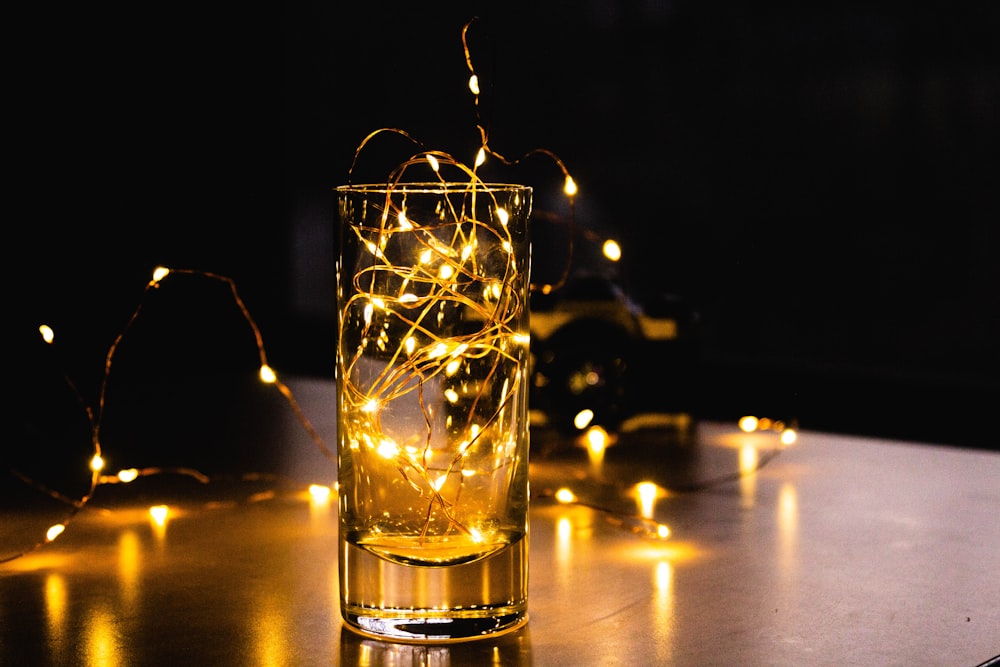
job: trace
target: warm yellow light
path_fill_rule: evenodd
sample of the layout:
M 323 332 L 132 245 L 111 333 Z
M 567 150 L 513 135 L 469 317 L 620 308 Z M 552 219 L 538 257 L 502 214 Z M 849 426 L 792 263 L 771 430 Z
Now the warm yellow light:
M 589 409 L 584 409 L 577 413 L 573 421 L 574 425 L 578 430 L 582 430 L 589 426 L 594 417 L 593 411 Z
M 621 260 L 621 249 L 618 243 L 611 239 L 607 239 L 602 246 L 602 251 L 606 258 L 614 262 Z
M 124 469 L 119 471 L 117 476 L 120 482 L 127 483 L 131 482 L 138 478 L 139 474 L 138 470 L 134 468 Z
M 169 514 L 169 508 L 165 505 L 157 505 L 149 507 L 149 515 L 154 524 L 160 527 L 164 527 Z
M 741 447 L 739 453 L 739 469 L 742 475 L 748 475 L 756 470 L 759 464 L 759 455 L 756 447 L 750 444 Z
M 558 490 L 555 494 L 556 500 L 562 503 L 572 503 L 576 501 L 576 496 L 570 489 L 563 487 Z
M 99 454 L 95 454 L 92 458 L 90 462 L 90 468 L 95 472 L 102 470 L 105 464 L 105 462 Z
M 592 426 L 586 431 L 585 438 L 588 449 L 592 454 L 602 454 L 606 448 L 608 441 L 608 434 L 601 426 Z
M 426 157 L 429 164 L 434 172 L 439 172 L 439 164 L 437 159 L 432 155 L 428 154 Z
M 654 509 L 657 498 L 662 495 L 659 487 L 654 482 L 642 482 L 636 485 L 636 496 L 639 506 L 640 516 L 649 519 L 653 518 Z
M 316 503 L 324 503 L 328 502 L 331 496 L 332 492 L 331 488 L 328 486 L 317 484 L 310 484 L 308 490 L 312 501 Z
M 486 159 L 486 153 L 484 149 L 480 148 L 476 156 L 474 164 L 475 164 L 475 167 L 478 167 L 485 163 Z
M 165 267 L 160 266 L 155 268 L 152 276 L 153 282 L 159 282 L 166 277 L 170 273 L 169 269 Z
M 404 230 L 411 230 L 413 227 L 412 223 L 409 221 L 404 211 L 400 211 L 397 217 L 397 220 L 400 226 Z
M 797 434 L 795 430 L 791 429 L 786 429 L 781 433 L 780 440 L 783 445 L 790 445 L 794 444 L 797 440 Z
M 376 449 L 377 453 L 384 458 L 389 459 L 395 458 L 399 453 L 399 448 L 397 444 L 390 440 L 386 439 L 381 441 Z
M 54 339 L 54 331 L 47 325 L 39 325 L 39 332 L 45 342 L 51 344 Z
M 640 499 L 644 504 L 655 500 L 658 494 L 658 488 L 656 484 L 652 482 L 643 482 L 638 484 L 636 488 L 637 494 Z
M 508 225 L 509 215 L 505 209 L 498 207 L 496 210 L 497 215 L 502 225 L 504 226 Z
M 276 382 L 277 378 L 276 374 L 270 366 L 266 364 L 263 364 L 260 369 L 259 374 L 261 381 L 268 384 L 272 384 Z
M 58 536 L 62 534 L 65 529 L 65 524 L 55 524 L 48 529 L 46 533 L 46 540 L 50 542 L 57 538 Z
M 753 416 L 744 416 L 738 421 L 739 428 L 745 432 L 750 432 L 755 431 L 758 427 L 758 419 Z
M 572 196 L 576 195 L 578 191 L 577 186 L 571 176 L 567 175 L 565 179 L 564 190 L 565 194 Z
M 656 531 L 657 537 L 664 539 L 668 538 L 671 533 L 669 527 L 663 524 L 658 524 Z
M 475 74 L 471 74 L 469 81 L 469 88 L 471 92 L 475 95 L 480 95 L 480 90 L 478 80 L 478 76 Z

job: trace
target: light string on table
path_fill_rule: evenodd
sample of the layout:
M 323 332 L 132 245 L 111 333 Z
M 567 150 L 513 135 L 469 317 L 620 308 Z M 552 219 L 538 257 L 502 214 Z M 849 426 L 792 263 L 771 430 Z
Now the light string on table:
M 239 294 L 233 279 L 215 273 L 190 269 L 171 269 L 159 266 L 147 284 L 141 300 L 122 331 L 116 336 L 105 357 L 104 368 L 96 409 L 92 409 L 80 397 L 80 403 L 90 425 L 90 443 L 92 448 L 89 488 L 80 499 L 71 498 L 17 470 L 10 471 L 17 479 L 70 507 L 66 517 L 48 528 L 43 539 L 16 554 L 6 557 L 0 554 L 0 563 L 12 560 L 50 543 L 65 531 L 69 523 L 90 501 L 100 486 L 129 483 L 141 477 L 168 474 L 186 475 L 202 483 L 210 483 L 212 478 L 195 469 L 183 467 L 158 467 L 126 468 L 113 475 L 105 473 L 101 437 L 108 381 L 119 345 L 143 309 L 146 295 L 171 275 L 185 274 L 226 284 L 233 300 L 248 325 L 256 344 L 259 361 L 259 379 L 279 391 L 299 422 L 325 456 L 334 461 L 336 457 L 302 411 L 288 386 L 282 382 L 268 361 L 261 332 Z M 471 188 L 485 190 L 486 184 L 478 177 L 478 170 L 489 157 L 511 167 L 534 155 L 542 155 L 552 160 L 563 176 L 563 189 L 570 206 L 569 225 L 575 226 L 574 202 L 579 189 L 562 160 L 548 149 L 535 149 L 516 159 L 509 159 L 492 148 L 486 126 L 480 114 L 480 79 L 473 65 L 466 35 L 474 20 L 464 25 L 461 35 L 465 61 L 470 73 L 468 88 L 473 95 L 480 145 L 471 168 L 443 151 L 428 150 L 407 132 L 394 128 L 383 128 L 370 133 L 357 147 L 348 175 L 349 183 L 362 150 L 378 136 L 387 132 L 401 136 L 417 145 L 421 150 L 394 169 L 386 182 L 390 189 L 400 185 L 407 170 L 418 166 L 430 168 L 438 181 L 444 185 L 448 182 L 441 174 L 442 167 L 454 168 L 466 178 Z M 665 540 L 670 534 L 668 527 L 647 517 L 620 511 L 579 498 L 568 488 L 550 493 L 558 502 L 579 504 L 600 512 L 614 523 L 645 537 Z M 569 235 L 566 261 L 560 277 L 555 282 L 531 286 L 532 290 L 548 294 L 560 288 L 568 279 L 573 256 L 573 229 Z M 776 452 L 762 459 L 753 471 L 745 471 L 712 482 L 721 483 L 755 472 L 774 456 Z M 332 489 L 323 485 L 313 484 L 308 488 L 313 497 L 327 497 Z M 55 331 L 43 324 L 38 331 L 46 343 L 53 344 Z M 609 240 L 605 247 L 609 257 L 617 262 L 621 250 Z M 150 514 L 162 521 L 166 507 L 156 504 Z M 408 224 L 402 211 L 396 211 L 395 221 L 402 225 Z M 71 380 L 66 378 L 67 385 L 79 396 Z M 545 498 L 549 492 L 542 492 L 536 497 Z M 500 209 L 495 213 L 502 217 L 505 213 Z
M 206 485 L 213 482 L 211 477 L 193 468 L 178 466 L 151 466 L 140 468 L 124 468 L 114 474 L 106 474 L 101 435 L 107 388 L 118 348 L 143 310 L 147 295 L 171 275 L 186 275 L 225 283 L 250 330 L 256 343 L 260 366 L 258 376 L 261 382 L 275 387 L 284 398 L 300 424 L 323 454 L 334 461 L 335 455 L 301 409 L 292 392 L 270 365 L 259 328 L 239 294 L 233 279 L 215 273 L 186 269 L 170 269 L 158 267 L 146 285 L 139 303 L 122 331 L 116 336 L 105 357 L 101 389 L 96 410 L 87 405 L 80 396 L 70 378 L 64 380 L 76 395 L 91 427 L 90 440 L 92 450 L 89 488 L 81 498 L 72 498 L 35 480 L 15 468 L 9 471 L 20 481 L 67 506 L 67 514 L 62 520 L 51 525 L 34 544 L 11 555 L 0 555 L 0 563 L 15 560 L 51 542 L 64 533 L 73 518 L 88 505 L 98 488 L 104 485 L 127 484 L 140 478 L 167 474 L 188 476 Z M 767 430 L 780 432 L 779 445 L 760 458 L 752 468 L 689 485 L 664 488 L 649 482 L 638 485 L 636 493 L 641 496 L 653 489 L 657 492 L 696 492 L 736 480 L 756 473 L 797 439 L 797 427 L 783 422 L 744 416 L 738 424 L 743 432 Z M 554 490 L 541 490 L 532 496 L 538 500 L 552 498 L 561 503 L 583 506 L 602 514 L 612 523 L 645 538 L 666 540 L 671 534 L 668 527 L 650 517 L 615 509 L 579 497 L 567 486 Z M 336 490 L 321 484 L 309 484 L 306 491 L 316 500 L 325 500 Z M 158 504 L 150 507 L 150 516 L 161 525 L 168 511 L 166 506 Z M 55 332 L 46 324 L 37 328 L 43 341 L 49 345 L 55 345 Z M 267 476 L 257 473 L 246 473 L 243 479 L 257 479 Z M 255 499 L 271 498 L 273 494 L 267 492 L 257 495 Z
M 171 275 L 187 275 L 224 283 L 251 332 L 255 342 L 259 360 L 258 378 L 261 382 L 275 387 L 283 397 L 299 422 L 322 453 L 334 462 L 335 455 L 303 412 L 289 387 L 281 380 L 269 363 L 260 330 L 241 297 L 232 278 L 215 273 L 189 269 L 173 269 L 157 267 L 144 289 L 139 302 L 123 328 L 114 339 L 105 356 L 96 408 L 87 405 L 70 377 L 64 376 L 66 384 L 76 397 L 89 425 L 91 454 L 89 461 L 90 479 L 86 492 L 79 498 L 73 498 L 32 478 L 16 468 L 12 468 L 9 472 L 23 483 L 69 507 L 68 513 L 61 521 L 50 526 L 45 532 L 44 539 L 40 539 L 29 547 L 11 555 L 0 554 L 0 563 L 16 559 L 54 540 L 64 532 L 72 519 L 91 501 L 98 487 L 111 484 L 130 483 L 141 477 L 170 474 L 188 476 L 205 485 L 211 481 L 210 477 L 194 468 L 179 466 L 149 466 L 141 468 L 125 468 L 114 474 L 106 474 L 101 432 L 103 427 L 108 388 L 118 348 L 143 311 L 147 296 Z M 37 328 L 43 342 L 51 346 L 55 345 L 55 331 L 44 323 Z M 259 473 L 247 473 L 243 479 L 258 479 L 263 476 Z M 314 494 L 323 493 L 312 484 L 309 491 Z M 154 517 L 164 510 L 157 506 Z
M 572 504 L 586 507 L 598 513 L 611 523 L 647 539 L 663 540 L 673 536 L 670 528 L 653 517 L 653 505 L 658 497 L 704 492 L 755 475 L 789 447 L 797 442 L 799 429 L 796 419 L 787 421 L 749 415 L 745 415 L 738 420 L 738 427 L 743 433 L 768 432 L 777 434 L 776 444 L 759 456 L 755 447 L 753 459 L 747 465 L 742 459 L 738 470 L 682 484 L 663 485 L 650 481 L 638 482 L 627 495 L 634 496 L 641 509 L 639 513 L 623 512 L 581 498 L 568 486 L 544 488 L 532 494 L 534 500 L 550 499 L 562 504 Z M 586 429 L 580 440 L 590 454 L 603 455 L 612 437 L 598 425 Z M 618 490 L 613 483 L 604 484 Z

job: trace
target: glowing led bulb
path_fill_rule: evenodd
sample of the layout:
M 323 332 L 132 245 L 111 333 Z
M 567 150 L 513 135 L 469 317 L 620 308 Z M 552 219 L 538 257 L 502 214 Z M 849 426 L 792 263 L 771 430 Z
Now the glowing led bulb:
M 577 498 L 573 492 L 569 489 L 564 487 L 558 490 L 555 494 L 556 500 L 562 503 L 566 504 L 575 502 Z
M 615 263 L 621 259 L 621 249 L 618 243 L 612 239 L 608 239 L 602 246 L 602 251 L 605 257 Z
M 128 483 L 133 481 L 138 478 L 139 474 L 138 470 L 134 468 L 124 469 L 119 471 L 117 475 L 120 482 L 124 483 Z
M 277 382 L 277 377 L 275 373 L 271 367 L 267 364 L 263 364 L 260 368 L 259 375 L 261 381 L 267 384 L 271 384 Z
M 394 442 L 388 439 L 384 439 L 379 444 L 376 450 L 379 455 L 386 459 L 394 459 L 400 452 L 398 445 Z
M 397 220 L 400 226 L 404 230 L 410 230 L 414 227 L 407 217 L 405 211 L 400 211 L 397 217 Z
M 571 176 L 567 175 L 565 179 L 564 190 L 565 194 L 572 196 L 576 195 L 578 191 L 577 186 Z
M 744 416 L 738 421 L 739 428 L 745 432 L 751 432 L 756 430 L 758 426 L 758 418 L 751 416 Z
M 48 529 L 46 533 L 46 540 L 50 542 L 57 538 L 58 536 L 62 534 L 65 529 L 65 524 L 55 524 Z
M 437 159 L 432 155 L 428 154 L 426 157 L 427 161 L 434 172 L 437 173 L 439 170 L 439 163 Z
M 102 470 L 105 464 L 104 460 L 99 454 L 95 454 L 92 458 L 90 462 L 90 468 L 95 472 Z
M 585 429 L 590 424 L 594 417 L 593 411 L 589 409 L 584 409 L 577 413 L 573 421 L 575 427 L 580 430 Z
M 600 454 L 606 449 L 609 438 L 607 431 L 601 427 L 596 425 L 588 428 L 584 436 L 586 441 L 588 450 L 594 454 Z
M 791 445 L 795 443 L 797 439 L 797 433 L 792 429 L 786 429 L 781 433 L 780 440 L 783 445 Z
M 54 339 L 54 332 L 49 326 L 45 325 L 41 325 L 39 328 L 39 332 L 44 342 L 48 343 L 52 343 Z
M 165 524 L 169 514 L 169 508 L 165 505 L 156 505 L 149 508 L 149 515 L 154 524 L 158 526 L 163 527 Z
M 476 74 L 471 74 L 469 81 L 469 88 L 471 92 L 475 95 L 479 95 L 480 91 L 478 77 Z
M 316 484 L 312 484 L 308 486 L 308 491 L 313 502 L 320 503 L 328 502 L 332 492 L 331 488 L 328 486 Z
M 499 207 L 496 209 L 496 213 L 502 225 L 505 226 L 508 224 L 509 216 L 505 209 Z
M 475 161 L 475 167 L 481 166 L 486 160 L 486 154 L 484 149 L 480 148 L 476 156 Z
M 155 284 L 163 280 L 170 272 L 168 268 L 160 266 L 155 268 L 153 274 L 152 279 Z

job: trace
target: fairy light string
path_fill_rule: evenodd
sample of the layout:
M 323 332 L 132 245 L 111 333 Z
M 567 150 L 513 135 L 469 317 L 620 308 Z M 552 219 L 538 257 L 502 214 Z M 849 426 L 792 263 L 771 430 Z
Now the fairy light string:
M 323 454 L 335 462 L 335 455 L 301 409 L 292 392 L 269 364 L 261 332 L 238 291 L 234 279 L 216 273 L 189 269 L 172 269 L 157 267 L 143 291 L 141 298 L 121 331 L 116 335 L 105 356 L 96 410 L 86 403 L 70 377 L 64 376 L 64 381 L 77 399 L 90 427 L 90 481 L 86 492 L 79 498 L 70 497 L 38 481 L 16 469 L 11 469 L 10 473 L 24 484 L 68 507 L 68 511 L 63 519 L 46 530 L 44 538 L 14 554 L 5 556 L 0 553 L 0 563 L 14 560 L 43 546 L 63 534 L 73 519 L 88 505 L 98 488 L 103 485 L 130 483 L 141 477 L 160 475 L 179 475 L 189 477 L 203 484 L 210 484 L 212 478 L 193 468 L 180 466 L 157 466 L 123 469 L 114 474 L 106 474 L 101 435 L 107 399 L 107 391 L 118 349 L 143 311 L 150 292 L 159 288 L 162 282 L 172 275 L 187 275 L 223 283 L 227 286 L 233 301 L 248 326 L 256 344 L 259 363 L 258 376 L 261 382 L 275 387 L 285 400 L 300 424 Z M 50 346 L 55 344 L 55 332 L 47 325 L 41 325 L 38 330 L 42 340 Z M 247 474 L 244 479 L 257 478 L 261 475 Z
M 475 276 L 475 264 L 466 262 L 474 253 L 465 254 L 478 237 L 502 247 L 509 242 L 502 219 L 507 213 L 494 202 L 493 211 L 502 224 L 489 226 L 455 209 L 449 212 L 455 232 L 452 245 L 440 246 L 428 242 L 427 249 L 451 274 L 414 273 L 388 264 L 367 274 L 372 286 L 376 271 L 393 273 L 409 286 L 422 285 L 424 297 L 408 291 L 385 293 L 369 290 L 353 306 L 372 313 L 394 303 L 393 317 L 398 317 L 412 335 L 402 337 L 394 354 L 408 361 L 378 381 L 377 392 L 346 388 L 360 413 L 407 393 L 421 393 L 425 378 L 450 372 L 458 358 L 488 359 L 493 374 L 510 358 L 509 345 L 528 345 L 529 335 L 510 325 L 510 313 L 528 306 L 505 297 L 486 295 L 486 301 L 472 300 L 455 290 L 448 280 L 454 273 Z M 107 351 L 96 409 L 86 404 L 69 377 L 64 380 L 77 398 L 90 426 L 91 459 L 88 490 L 79 498 L 71 498 L 14 469 L 11 473 L 25 484 L 69 507 L 63 520 L 49 527 L 36 543 L 11 556 L 0 555 L 0 563 L 12 561 L 57 539 L 103 485 L 127 484 L 141 477 L 169 474 L 186 476 L 206 485 L 213 479 L 194 468 L 176 467 L 125 468 L 114 474 L 106 474 L 101 439 L 109 381 L 119 346 L 142 313 L 147 295 L 172 275 L 185 275 L 225 283 L 256 344 L 260 381 L 276 388 L 313 442 L 328 459 L 336 462 L 336 456 L 307 418 L 291 391 L 269 364 L 262 335 L 231 278 L 213 272 L 156 267 L 134 311 Z M 452 182 L 442 170 L 455 170 L 464 180 L 469 196 L 490 197 L 489 190 L 477 173 L 489 157 L 512 167 L 537 154 L 550 159 L 563 175 L 563 191 L 570 206 L 569 225 L 574 226 L 577 185 L 562 160 L 548 149 L 534 149 L 513 160 L 493 149 L 480 109 L 481 82 L 472 59 L 466 36 L 475 18 L 462 28 L 462 44 L 469 75 L 468 86 L 473 96 L 480 145 L 471 168 L 444 151 L 430 150 L 408 132 L 397 128 L 382 128 L 369 133 L 357 147 L 347 176 L 350 183 L 360 155 L 369 143 L 384 133 L 400 136 L 417 146 L 418 151 L 391 171 L 386 182 L 390 193 L 404 182 L 410 169 L 430 169 L 430 180 L 449 187 Z M 475 308 L 483 322 L 479 332 L 461 341 L 461 349 L 441 347 L 443 341 L 431 337 L 419 348 L 411 341 L 428 330 L 420 323 L 431 314 L 427 304 L 440 298 Z M 428 498 L 428 509 L 439 507 L 454 527 L 468 533 L 473 531 L 450 515 L 459 496 L 445 498 L 440 491 L 441 475 L 424 464 L 423 454 L 408 455 L 382 442 L 386 454 L 394 458 L 415 489 Z M 610 522 L 646 539 L 668 539 L 671 530 L 651 517 L 618 510 L 580 498 L 567 488 L 541 491 L 534 497 L 583 506 L 604 515 Z M 376 236 L 383 238 L 415 224 L 406 213 L 389 195 Z M 755 468 L 672 491 L 697 491 L 756 473 L 794 439 L 794 429 L 791 438 L 768 455 L 760 458 Z M 568 280 L 573 254 L 573 232 L 571 228 L 563 273 L 555 283 L 528 286 L 547 295 L 558 289 Z M 478 440 L 511 398 L 506 393 L 493 415 L 477 426 L 470 423 L 469 447 Z M 313 483 L 308 490 L 313 498 L 328 499 L 331 488 Z M 158 523 L 165 521 L 167 507 L 158 504 L 149 511 Z M 45 342 L 53 346 L 56 334 L 45 324 L 38 331 Z M 520 268 L 512 262 L 503 281 L 519 279 Z M 464 449 L 447 465 L 447 471 L 460 470 Z M 376 242 L 370 249 L 376 258 L 381 250 Z
M 12 555 L 0 557 L 0 563 L 14 560 L 48 544 L 63 534 L 77 514 L 86 507 L 101 485 L 126 484 L 142 477 L 170 474 L 188 476 L 203 484 L 211 484 L 212 478 L 195 469 L 182 467 L 163 467 L 125 468 L 114 474 L 105 474 L 100 435 L 100 427 L 105 406 L 106 387 L 112 372 L 117 350 L 143 309 L 146 295 L 171 274 L 185 274 L 226 283 L 257 344 L 260 364 L 259 380 L 275 387 L 286 400 L 299 422 L 323 454 L 335 461 L 335 456 L 302 410 L 289 387 L 282 381 L 270 366 L 260 330 L 239 294 L 232 279 L 215 273 L 184 269 L 157 268 L 143 292 L 142 299 L 106 354 L 98 410 L 94 410 L 83 401 L 69 376 L 63 378 L 80 401 L 80 406 L 91 426 L 90 484 L 82 498 L 72 498 L 35 480 L 14 468 L 9 472 L 23 483 L 67 506 L 67 514 L 60 522 L 50 526 L 36 543 Z M 756 473 L 797 440 L 797 425 L 754 417 L 744 417 L 738 424 L 743 432 L 770 431 L 779 433 L 779 444 L 759 458 L 752 468 L 687 485 L 667 487 L 664 491 L 676 493 L 693 493 L 738 480 Z M 566 487 L 555 489 L 542 489 L 532 495 L 536 500 L 553 499 L 560 503 L 584 506 L 605 516 L 609 522 L 646 539 L 667 539 L 671 533 L 666 526 L 652 518 L 616 509 L 578 497 Z M 329 487 L 313 484 L 308 488 L 311 497 L 324 498 L 330 494 Z M 40 337 L 50 345 L 55 345 L 55 333 L 49 326 L 39 326 Z M 161 515 L 166 509 L 162 506 L 154 506 L 156 515 Z M 249 473 L 245 478 L 255 477 Z

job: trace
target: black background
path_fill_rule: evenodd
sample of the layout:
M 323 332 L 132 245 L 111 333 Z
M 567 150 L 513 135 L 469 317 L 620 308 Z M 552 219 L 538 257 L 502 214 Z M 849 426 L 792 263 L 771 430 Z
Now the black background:
M 231 276 L 261 329 L 273 365 L 283 371 L 333 377 L 333 273 L 335 208 L 331 188 L 346 181 L 355 149 L 368 132 L 384 126 L 404 129 L 425 143 L 471 161 L 478 139 L 460 33 L 469 18 L 472 55 L 484 89 L 482 109 L 494 149 L 511 157 L 541 146 L 562 158 L 580 186 L 577 224 L 621 241 L 621 282 L 640 301 L 653 291 L 678 294 L 700 314 L 699 413 L 723 418 L 756 411 L 814 428 L 996 448 L 993 419 L 1000 380 L 1000 271 L 997 260 L 1000 75 L 998 10 L 989 2 L 910 6 L 892 3 L 757 3 L 669 1 L 498 3 L 496 7 L 296 1 L 273 5 L 115 4 L 10 10 L 6 107 L 7 230 L 4 288 L 18 332 L 46 321 L 57 329 L 67 369 L 84 385 L 100 376 L 108 346 L 123 329 L 157 263 Z M 191 289 L 156 315 L 179 326 L 226 312 L 227 296 Z M 208 362 L 258 363 L 244 343 L 227 344 L 246 330 L 231 323 L 204 331 L 215 343 Z M 382 177 L 411 148 L 386 140 L 362 156 L 357 179 Z M 560 179 L 549 164 L 525 166 L 540 207 L 554 206 Z M 194 372 L 168 340 L 147 348 Z

